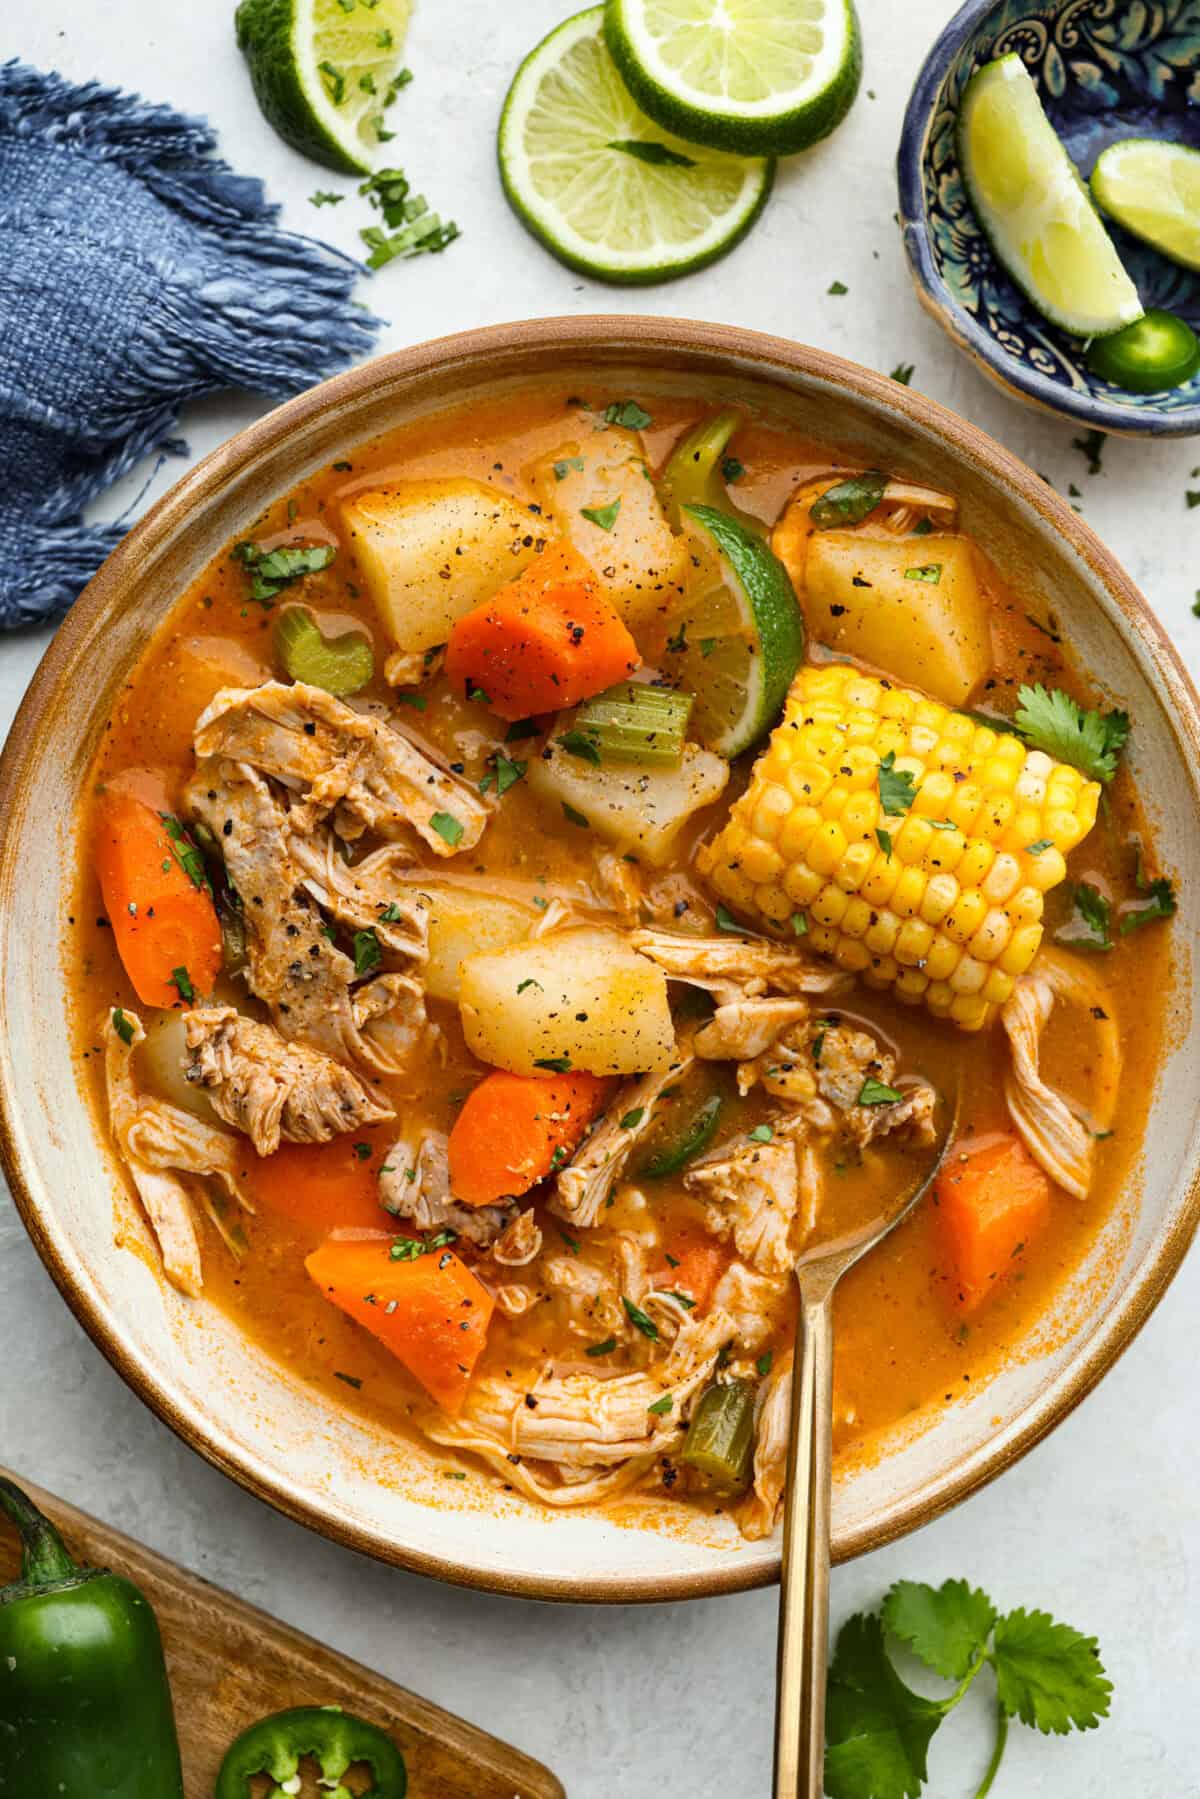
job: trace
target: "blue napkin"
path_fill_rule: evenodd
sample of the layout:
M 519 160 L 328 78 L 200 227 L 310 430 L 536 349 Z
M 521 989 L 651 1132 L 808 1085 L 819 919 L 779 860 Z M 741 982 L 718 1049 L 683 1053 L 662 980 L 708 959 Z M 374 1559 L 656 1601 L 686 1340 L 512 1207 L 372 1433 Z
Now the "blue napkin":
M 316 241 L 283 232 L 258 180 L 239 176 L 215 156 L 215 136 L 205 122 L 95 83 L 79 86 L 13 61 L 0 67 L 0 628 L 43 622 L 64 611 L 123 534 L 120 524 L 84 526 L 81 509 L 150 450 L 185 451 L 173 434 L 182 403 L 207 391 L 235 385 L 283 399 L 369 351 L 380 323 L 349 300 L 361 266 Z

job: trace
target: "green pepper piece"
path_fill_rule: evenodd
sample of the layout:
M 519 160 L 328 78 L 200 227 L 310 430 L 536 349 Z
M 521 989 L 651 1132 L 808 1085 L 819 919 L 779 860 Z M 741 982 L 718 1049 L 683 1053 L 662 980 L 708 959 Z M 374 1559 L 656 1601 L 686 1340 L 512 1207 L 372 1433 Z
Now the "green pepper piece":
M 735 517 L 748 530 L 761 537 L 767 532 L 763 522 L 739 508 L 731 499 L 720 471 L 723 454 L 730 440 L 745 421 L 741 412 L 729 409 L 700 422 L 678 445 L 669 459 L 659 481 L 659 493 L 670 523 L 677 532 L 683 528 L 683 507 L 702 505 Z
M 310 1756 L 320 1769 L 322 1791 L 328 1790 L 328 1799 L 354 1799 L 340 1778 L 356 1762 L 369 1766 L 374 1782 L 363 1799 L 403 1799 L 407 1789 L 406 1763 L 390 1738 L 379 1728 L 332 1705 L 293 1708 L 270 1715 L 251 1726 L 236 1739 L 225 1756 L 217 1780 L 215 1799 L 250 1799 L 252 1777 L 265 1773 L 279 1786 L 296 1779 L 301 1759 Z
M 637 1174 L 644 1179 L 666 1178 L 679 1172 L 711 1143 L 719 1124 L 724 1105 L 723 1093 L 718 1091 L 708 1093 L 698 1105 L 673 1118 L 667 1130 L 660 1134 L 656 1132 L 657 1144 L 637 1169 Z
M 331 639 L 326 639 L 308 608 L 290 605 L 280 615 L 273 630 L 275 651 L 287 674 L 297 681 L 318 687 L 337 697 L 347 696 L 358 691 L 372 679 L 374 672 L 374 654 L 369 640 L 360 632 L 351 630 Z
M 681 1461 L 731 1491 L 744 1488 L 749 1482 L 754 1438 L 754 1388 L 750 1382 L 732 1380 L 728 1382 L 714 1382 L 702 1394 L 692 1413 Z
M 52 1799 L 183 1799 L 183 1783 L 173 1709 L 157 1622 L 149 1602 L 132 1582 L 105 1570 L 80 1567 L 69 1554 L 57 1529 L 15 1484 L 0 1477 L 0 1509 L 17 1527 L 23 1544 L 21 1579 L 0 1591 L 0 1793 Z
M 1150 393 L 1172 389 L 1190 380 L 1200 367 L 1200 341 L 1186 320 L 1159 308 L 1151 308 L 1139 319 L 1115 333 L 1094 341 L 1085 356 L 1089 368 L 1106 380 L 1128 391 Z

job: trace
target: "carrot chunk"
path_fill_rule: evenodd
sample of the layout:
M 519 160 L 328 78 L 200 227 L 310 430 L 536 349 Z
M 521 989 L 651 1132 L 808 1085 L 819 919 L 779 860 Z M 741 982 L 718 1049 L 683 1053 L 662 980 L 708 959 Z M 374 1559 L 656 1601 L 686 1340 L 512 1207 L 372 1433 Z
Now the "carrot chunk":
M 201 856 L 169 809 L 165 782 L 150 771 L 138 770 L 114 782 L 102 796 L 98 819 L 96 861 L 104 904 L 126 972 L 142 1004 L 166 1008 L 188 999 L 188 984 L 197 996 L 211 994 L 222 966 L 222 934 Z
M 326 1297 L 383 1343 L 447 1413 L 460 1411 L 477 1361 L 484 1347 L 495 1301 L 470 1269 L 447 1247 L 405 1260 L 393 1259 L 391 1243 L 331 1238 L 305 1259 L 306 1271 Z
M 965 1315 L 975 1312 L 1013 1270 L 1027 1247 L 1047 1223 L 1052 1183 L 1018 1138 L 1007 1136 L 952 1150 L 934 1188 L 943 1258 L 956 1309 Z
M 283 1144 L 271 1157 L 248 1156 L 245 1180 L 250 1199 L 315 1238 L 335 1229 L 374 1229 L 388 1232 L 393 1222 L 380 1204 L 377 1173 L 385 1155 L 387 1140 L 364 1138 L 354 1143 L 344 1136 L 324 1144 Z
M 511 721 L 564 708 L 601 692 L 635 672 L 642 659 L 624 622 L 601 592 L 590 565 L 566 542 L 554 541 L 517 578 L 457 622 L 451 630 L 446 655 L 446 671 L 470 693 L 484 694 L 492 711 Z
M 487 1205 L 503 1197 L 521 1195 L 570 1157 L 603 1107 L 613 1082 L 584 1072 L 560 1076 L 530 1077 L 497 1071 L 484 1079 L 468 1096 L 448 1138 L 451 1185 L 456 1196 L 471 1206 Z
M 684 1226 L 665 1242 L 661 1263 L 650 1271 L 650 1287 L 680 1293 L 693 1300 L 697 1311 L 704 1312 L 711 1303 L 715 1290 L 732 1259 L 729 1249 L 699 1229 Z

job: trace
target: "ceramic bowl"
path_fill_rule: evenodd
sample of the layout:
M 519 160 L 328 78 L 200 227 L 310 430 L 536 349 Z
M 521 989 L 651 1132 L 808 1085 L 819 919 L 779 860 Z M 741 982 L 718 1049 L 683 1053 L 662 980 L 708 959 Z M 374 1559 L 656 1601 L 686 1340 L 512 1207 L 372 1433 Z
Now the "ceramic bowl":
M 955 492 L 966 528 L 1017 586 L 1039 590 L 1083 662 L 1135 720 L 1130 750 L 1137 779 L 1157 812 L 1158 849 L 1180 895 L 1171 1027 L 1145 1140 L 1154 1147 L 1042 1336 L 994 1380 L 888 1440 L 886 1453 L 843 1474 L 834 1496 L 834 1555 L 843 1559 L 914 1528 L 997 1474 L 1055 1425 L 1104 1373 L 1141 1325 L 1179 1264 L 1200 1215 L 1200 1124 L 1193 1085 L 1200 1034 L 1188 1011 L 1191 947 L 1200 940 L 1200 721 L 1196 697 L 1166 635 L 1115 560 L 1042 480 L 968 423 L 893 381 L 813 349 L 735 329 L 656 319 L 596 318 L 503 326 L 418 347 L 363 366 L 296 399 L 238 435 L 190 472 L 126 537 L 64 621 L 25 699 L 0 766 L 0 969 L 0 1107 L 4 1161 L 31 1238 L 74 1312 L 134 1390 L 195 1449 L 280 1510 L 361 1551 L 464 1584 L 546 1597 L 610 1600 L 677 1598 L 745 1588 L 777 1576 L 779 1541 L 745 1543 L 728 1521 L 628 1507 L 619 1514 L 541 1513 L 480 1477 L 447 1483 L 442 1455 L 405 1445 L 340 1409 L 262 1354 L 212 1305 L 185 1299 L 163 1282 L 97 1119 L 79 1090 L 61 965 L 56 953 L 71 906 L 79 795 L 93 754 L 135 659 L 178 595 L 228 539 L 245 534 L 266 502 L 375 434 L 428 413 L 550 378 L 656 393 L 696 392 L 749 404 L 855 458 Z
M 1036 82 L 1049 118 L 1085 178 L 1108 143 L 1131 136 L 1166 138 L 1200 146 L 1200 17 L 1193 0 L 1154 0 L 1153 5 L 1101 0 L 968 0 L 936 41 L 918 77 L 904 120 L 898 159 L 901 219 L 911 272 L 920 302 L 979 367 L 1016 397 L 1106 432 L 1167 436 L 1200 433 L 1200 374 L 1173 391 L 1145 395 L 1120 390 L 1086 368 L 1083 344 L 1043 320 L 1000 267 L 970 206 L 958 166 L 956 128 L 959 99 L 976 68 L 1004 54 L 1018 53 Z M 1178 313 L 1200 331 L 1200 273 L 1183 269 L 1110 222 L 1110 230 L 1145 305 Z

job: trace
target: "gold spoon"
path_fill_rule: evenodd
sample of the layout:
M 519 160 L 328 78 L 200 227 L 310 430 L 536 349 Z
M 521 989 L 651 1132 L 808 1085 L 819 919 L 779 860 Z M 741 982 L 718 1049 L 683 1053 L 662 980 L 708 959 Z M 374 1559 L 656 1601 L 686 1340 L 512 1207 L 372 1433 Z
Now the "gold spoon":
M 799 1257 L 795 1270 L 801 1296 L 793 1370 L 789 1457 L 786 1477 L 778 1647 L 774 1799 L 822 1799 L 830 1557 L 832 1446 L 833 1296 L 840 1278 L 911 1214 L 938 1174 L 956 1130 L 956 1103 L 931 1166 L 918 1184 L 893 1210 L 832 1242 L 814 1244 Z

